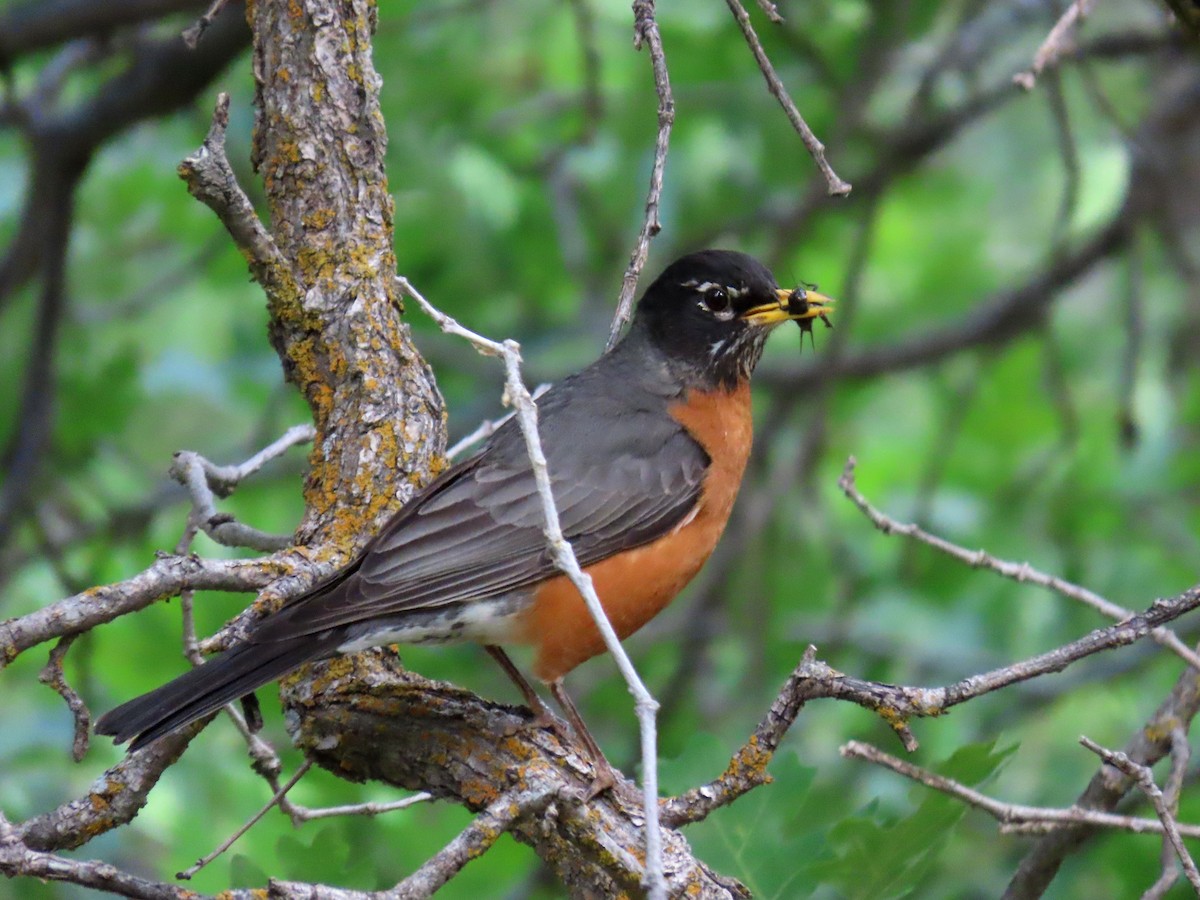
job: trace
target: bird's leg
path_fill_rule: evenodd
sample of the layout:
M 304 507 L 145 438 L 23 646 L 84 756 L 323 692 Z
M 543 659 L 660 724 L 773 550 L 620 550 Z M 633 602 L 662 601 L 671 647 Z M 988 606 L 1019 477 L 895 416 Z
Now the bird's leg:
M 526 704 L 535 715 L 530 725 L 534 728 L 550 728 L 565 742 L 570 741 L 570 736 L 563 727 L 562 723 L 544 703 L 534 688 L 522 674 L 503 649 L 495 645 L 484 645 L 484 648 L 500 666 L 520 691 Z
M 593 781 L 585 797 L 589 801 L 601 793 L 614 787 L 617 783 L 616 773 L 604 755 L 599 745 L 586 726 L 576 706 L 566 692 L 561 677 L 549 683 L 549 689 L 557 702 L 563 710 L 590 757 L 594 771 Z
M 584 799 L 589 800 L 617 784 L 615 772 L 583 721 L 578 709 L 567 693 L 561 678 L 549 683 L 549 689 L 571 724 L 594 768 L 595 776 Z M 571 735 L 565 731 L 562 723 L 543 702 L 537 692 L 512 661 L 503 649 L 495 645 L 484 645 L 484 649 L 492 656 L 517 687 L 530 709 L 534 712 L 533 727 L 550 727 L 566 745 L 571 742 Z

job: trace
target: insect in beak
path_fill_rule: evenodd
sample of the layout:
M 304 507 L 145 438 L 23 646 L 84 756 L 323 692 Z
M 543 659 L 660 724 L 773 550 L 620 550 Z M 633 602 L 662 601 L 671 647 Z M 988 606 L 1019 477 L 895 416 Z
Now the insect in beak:
M 817 287 L 815 284 L 803 284 L 790 292 L 787 299 L 787 309 L 789 316 L 800 317 L 809 311 L 810 305 L 808 298 L 808 290 L 816 291 Z M 794 318 L 802 333 L 813 334 L 813 327 L 814 317 Z M 833 328 L 832 323 L 825 312 L 821 312 L 814 318 L 819 318 L 827 328 Z

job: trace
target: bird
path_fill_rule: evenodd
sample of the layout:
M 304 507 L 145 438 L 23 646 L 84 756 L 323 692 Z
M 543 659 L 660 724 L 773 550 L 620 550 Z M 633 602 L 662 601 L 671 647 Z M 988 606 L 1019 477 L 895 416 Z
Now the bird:
M 540 436 L 562 529 L 621 640 L 636 632 L 683 590 L 714 550 L 730 516 L 752 446 L 750 378 L 772 329 L 791 320 L 811 334 L 814 319 L 828 321 L 834 301 L 810 288 L 781 289 L 767 266 L 739 251 L 708 249 L 686 255 L 667 266 L 642 295 L 622 340 L 593 363 L 551 388 L 537 400 Z M 536 691 L 502 649 L 507 645 L 532 645 L 534 674 L 558 701 L 595 764 L 594 793 L 612 785 L 614 774 L 563 687 L 563 676 L 606 649 L 600 633 L 577 589 L 557 567 L 544 535 L 544 516 L 523 434 L 511 418 L 471 457 L 450 467 L 394 514 L 347 567 L 258 621 L 245 639 L 167 684 L 104 713 L 95 730 L 137 750 L 310 662 L 386 644 L 480 643 L 496 658 L 542 721 L 548 713 Z

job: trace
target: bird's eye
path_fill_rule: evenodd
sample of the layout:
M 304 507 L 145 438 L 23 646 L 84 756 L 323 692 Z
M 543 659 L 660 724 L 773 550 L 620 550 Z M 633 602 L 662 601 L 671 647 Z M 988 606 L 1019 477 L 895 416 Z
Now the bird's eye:
M 711 312 L 719 316 L 724 316 L 731 311 L 730 299 L 727 292 L 723 288 L 717 287 L 712 287 L 704 292 L 703 301 L 704 306 Z

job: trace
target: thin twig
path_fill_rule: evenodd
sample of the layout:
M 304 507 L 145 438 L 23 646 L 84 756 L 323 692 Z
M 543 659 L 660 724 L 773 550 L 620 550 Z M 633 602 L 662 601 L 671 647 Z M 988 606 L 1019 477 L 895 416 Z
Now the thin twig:
M 774 24 L 783 24 L 785 20 L 780 13 L 776 4 L 770 0 L 756 0 L 759 7 Z
M 807 701 L 815 696 L 807 693 L 806 689 L 822 681 L 829 685 L 841 675 L 816 657 L 816 647 L 809 645 L 800 663 L 782 687 L 773 703 L 751 736 L 733 757 L 723 773 L 717 779 L 662 802 L 663 821 L 672 827 L 701 821 L 717 808 L 727 805 L 746 793 L 770 780 L 767 769 L 780 742 Z M 900 725 L 906 733 L 908 726 Z
M 289 262 L 257 215 L 253 205 L 238 182 L 225 152 L 226 133 L 229 119 L 229 94 L 220 93 L 215 107 L 209 131 L 201 147 L 181 162 L 177 171 L 185 181 L 190 193 L 214 211 L 248 262 L 254 277 L 272 299 L 283 296 L 294 297 L 301 293 L 296 276 Z
M 1035 569 L 1027 562 L 1017 563 L 998 559 L 982 550 L 968 550 L 927 532 L 914 523 L 900 523 L 875 508 L 856 487 L 855 480 L 856 459 L 852 455 L 847 461 L 838 485 L 851 502 L 884 534 L 899 534 L 927 545 L 974 568 L 984 568 L 1021 583 L 1029 583 L 1050 589 L 1062 596 L 1084 603 L 1112 619 L 1122 621 L 1131 617 L 1134 613 L 1083 587 Z M 1171 650 L 1191 666 L 1200 672 L 1200 657 L 1169 629 L 1156 627 L 1149 635 L 1159 644 Z
M 1178 723 L 1171 729 L 1170 740 L 1170 769 L 1163 791 L 1164 804 L 1174 818 L 1178 819 L 1178 805 L 1191 754 L 1186 730 Z M 1178 880 L 1179 868 L 1176 864 L 1177 856 L 1170 838 L 1164 834 L 1161 856 L 1161 875 L 1143 894 L 1141 900 L 1161 900 Z
M 1185 875 L 1195 891 L 1200 895 L 1200 871 L 1183 843 L 1180 826 L 1164 799 L 1163 793 L 1158 787 L 1149 768 L 1133 761 L 1124 753 L 1107 750 L 1085 736 L 1081 736 L 1080 744 L 1098 755 L 1106 762 L 1133 779 L 1152 804 L 1183 868 Z
M 1063 191 L 1053 226 L 1053 252 L 1059 253 L 1066 249 L 1071 223 L 1077 208 L 1081 181 L 1081 169 L 1077 142 L 1071 126 L 1070 114 L 1063 89 L 1061 72 L 1053 71 L 1047 74 L 1045 95 L 1047 99 L 1063 169 L 1064 180 Z
M 807 124 L 776 73 L 759 40 L 746 10 L 738 0 L 725 0 L 735 18 L 766 80 L 770 92 L 779 102 L 825 179 L 828 194 L 834 196 L 847 196 L 852 189 L 852 185 L 839 177 L 834 171 L 826 159 L 824 146 Z
M 1074 0 L 1054 25 L 1036 52 L 1030 69 L 1013 76 L 1013 82 L 1026 90 L 1032 90 L 1036 83 L 1036 78 L 1046 69 L 1057 64 L 1059 60 L 1073 48 L 1073 34 L 1076 24 L 1090 13 L 1095 0 Z
M 281 437 L 239 465 L 217 466 L 199 454 L 191 451 L 180 451 L 175 454 L 170 471 L 171 476 L 188 489 L 193 502 L 195 523 L 213 540 L 226 546 L 247 547 L 267 551 L 283 549 L 291 544 L 292 536 L 269 534 L 236 521 L 231 515 L 217 512 L 215 498 L 229 496 L 240 482 L 295 445 L 312 441 L 316 432 L 311 423 L 290 427 Z
M 432 794 L 422 791 L 400 800 L 387 802 L 368 802 L 340 806 L 311 809 L 304 807 L 292 807 L 293 817 L 301 822 L 326 818 L 348 816 L 357 816 L 372 817 L 404 809 L 433 799 Z
M 1034 830 L 1042 831 L 1065 826 L 1082 824 L 1127 831 L 1138 834 L 1166 832 L 1161 820 L 1126 816 L 1075 806 L 1064 808 L 1035 807 L 1002 802 L 958 782 L 888 754 L 871 745 L 852 740 L 838 750 L 843 758 L 863 760 L 880 766 L 933 789 L 957 798 L 995 818 L 1005 833 L 1022 833 Z M 1190 837 L 1200 837 L 1200 825 L 1179 825 L 1180 831 Z
M 628 267 L 623 276 L 621 289 L 606 349 L 610 349 L 615 345 L 623 327 L 631 317 L 634 297 L 640 275 L 648 257 L 650 242 L 661 229 L 659 210 L 670 134 L 675 114 L 674 104 L 661 36 L 655 18 L 654 0 L 635 0 L 633 5 L 634 19 L 634 47 L 639 50 L 645 44 L 649 49 L 658 101 L 657 112 L 658 129 L 655 146 L 655 153 L 643 221 Z
M 122 581 L 89 589 L 46 606 L 22 617 L 0 621 L 0 669 L 4 668 L 25 650 L 42 642 L 85 631 L 177 594 L 185 588 L 238 592 L 262 590 L 287 570 L 277 561 L 269 558 L 251 559 L 206 559 L 194 556 L 182 557 L 163 554 L 145 570 Z
M 1200 585 L 1173 598 L 1157 600 L 1146 611 L 1037 656 L 938 687 L 905 686 L 864 680 L 843 674 L 817 658 L 811 645 L 780 691 L 762 723 L 718 779 L 663 803 L 663 821 L 674 826 L 703 819 L 714 808 L 727 804 L 765 780 L 765 770 L 782 734 L 791 726 L 803 705 L 810 700 L 825 698 L 847 701 L 877 713 L 891 726 L 909 753 L 918 747 L 908 723 L 911 718 L 941 716 L 951 708 L 985 694 L 1053 672 L 1060 672 L 1072 663 L 1108 649 L 1127 645 L 1150 633 L 1153 628 L 1200 607 Z
M 229 703 L 223 709 L 245 741 L 254 771 L 265 779 L 273 791 L 279 791 L 278 777 L 282 769 L 282 762 L 275 748 L 256 734 L 257 729 L 250 724 L 237 704 Z M 181 626 L 183 656 L 194 666 L 205 664 L 195 625 L 194 612 L 194 590 L 188 588 L 180 592 Z M 185 527 L 175 548 L 176 555 L 181 556 L 190 552 L 192 543 L 197 533 L 197 512 L 194 508 L 189 515 Z
M 655 717 L 659 704 L 648 691 L 624 650 L 600 602 L 590 577 L 581 568 L 573 550 L 562 531 L 537 424 L 536 406 L 522 379 L 520 347 L 515 341 L 496 342 L 471 331 L 434 307 L 404 278 L 397 278 L 398 288 L 418 304 L 444 332 L 463 337 L 485 355 L 500 357 L 504 361 L 506 377 L 505 395 L 514 409 L 524 438 L 544 517 L 547 543 L 556 565 L 570 580 L 582 597 L 608 649 L 634 697 L 641 733 L 646 847 L 646 884 L 650 900 L 666 900 L 666 886 L 662 863 L 662 840 L 659 826 L 656 733 Z
M 90 713 L 82 698 L 66 681 L 63 669 L 63 662 L 67 652 L 78 635 L 66 635 L 58 641 L 50 652 L 46 666 L 40 672 L 38 678 L 40 682 L 49 686 L 63 698 L 72 714 L 74 726 L 74 735 L 72 747 L 72 756 L 75 762 L 80 762 L 86 753 L 89 745 L 90 724 Z
M 484 421 L 473 431 L 458 441 L 445 452 L 447 459 L 452 460 L 477 443 L 488 438 L 495 433 L 497 429 L 512 418 L 516 414 L 511 412 L 501 417 Z M 536 401 L 551 386 L 547 383 L 541 383 L 531 393 L 532 399 Z
M 543 789 L 523 796 L 509 793 L 500 797 L 479 814 L 471 824 L 412 874 L 382 896 L 388 900 L 416 900 L 430 896 L 445 884 L 471 860 L 479 856 L 488 849 L 521 818 L 547 806 L 555 797 L 555 791 Z
M 126 872 L 100 860 L 78 860 L 55 854 L 30 850 L 18 842 L 5 842 L 0 835 L 0 874 L 9 877 L 21 876 L 46 881 L 58 881 L 138 900 L 197 900 L 197 892 L 175 885 L 152 881 Z
M 182 32 L 181 36 L 186 45 L 191 49 L 195 49 L 200 40 L 230 0 L 213 0 L 208 10 L 194 23 Z
M 242 825 L 212 851 L 187 869 L 176 874 L 176 878 L 187 881 L 201 869 L 209 864 L 223 853 L 255 824 L 292 789 L 313 765 L 312 761 L 306 759 L 288 782 L 278 789 L 268 802 L 256 812 Z

